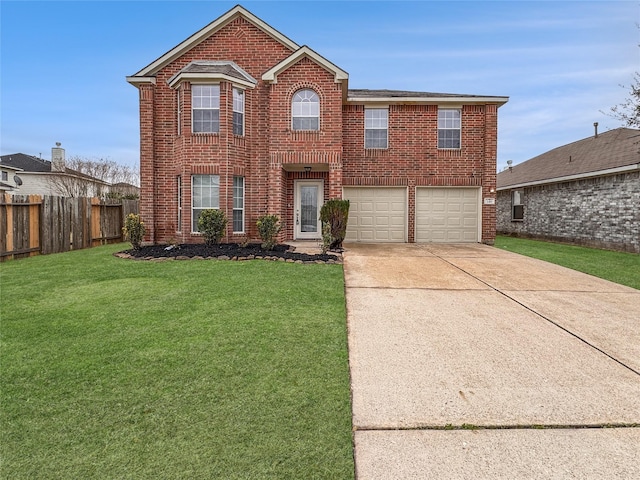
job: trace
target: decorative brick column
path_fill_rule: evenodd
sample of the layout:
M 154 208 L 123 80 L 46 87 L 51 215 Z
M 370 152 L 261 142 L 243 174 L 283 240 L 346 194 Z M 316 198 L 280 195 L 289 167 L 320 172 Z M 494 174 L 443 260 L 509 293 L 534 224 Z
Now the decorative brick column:
M 482 235 L 481 242 L 486 244 L 493 245 L 495 240 L 496 232 L 496 181 L 497 159 L 497 117 L 498 105 L 485 105 L 484 159 L 482 175 L 482 197 L 481 201 L 482 215 Z M 484 199 L 493 199 L 493 203 L 489 203 L 485 204 Z
M 156 236 L 155 207 L 156 200 L 155 183 L 154 140 L 154 97 L 155 85 L 152 82 L 139 84 L 140 118 L 140 174 L 141 182 L 140 205 L 140 214 L 143 222 L 145 223 L 147 231 L 144 240 L 146 242 L 155 243 Z

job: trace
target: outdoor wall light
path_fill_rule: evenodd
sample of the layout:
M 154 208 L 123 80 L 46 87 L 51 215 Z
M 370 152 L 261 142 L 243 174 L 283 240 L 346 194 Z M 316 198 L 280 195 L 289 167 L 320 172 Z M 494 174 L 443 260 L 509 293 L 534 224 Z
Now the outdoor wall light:
M 304 166 L 304 170 L 307 174 L 308 173 L 312 170 L 312 167 L 310 166 Z

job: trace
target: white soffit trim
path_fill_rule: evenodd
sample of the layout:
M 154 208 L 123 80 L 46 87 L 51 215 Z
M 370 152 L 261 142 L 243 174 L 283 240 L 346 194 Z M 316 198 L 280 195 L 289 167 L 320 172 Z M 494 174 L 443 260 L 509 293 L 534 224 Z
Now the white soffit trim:
M 603 176 L 640 170 L 640 164 L 634 164 L 626 166 L 603 170 L 571 175 L 536 181 L 526 182 L 501 187 L 497 187 L 497 191 L 510 190 L 524 187 L 541 185 L 555 183 L 559 183 L 591 177 Z
M 256 84 L 220 73 L 184 73 L 176 75 L 168 85 L 172 88 L 183 81 L 188 80 L 193 84 L 202 83 L 209 83 L 223 81 L 238 85 L 241 85 L 248 88 L 255 88 Z
M 156 78 L 154 77 L 143 77 L 130 76 L 126 77 L 127 82 L 135 86 L 138 86 L 144 84 L 156 84 Z
M 299 48 L 297 44 L 239 5 L 237 5 L 226 13 L 203 28 L 138 72 L 132 76 L 137 77 L 153 75 L 159 70 L 189 50 L 208 38 L 211 35 L 239 16 L 241 16 L 271 37 L 293 51 Z
M 263 74 L 262 79 L 266 82 L 273 83 L 277 83 L 277 76 L 304 57 L 309 58 L 316 63 L 334 75 L 334 79 L 335 83 L 339 83 L 345 80 L 348 80 L 348 73 L 338 67 L 334 64 L 317 53 L 305 45 Z
M 387 104 L 408 104 L 412 103 L 425 104 L 438 104 L 452 108 L 459 107 L 463 105 L 476 104 L 480 105 L 491 104 L 498 104 L 500 107 L 508 102 L 508 97 L 372 97 L 368 98 L 362 97 L 347 97 L 347 102 L 354 104 L 380 103 Z

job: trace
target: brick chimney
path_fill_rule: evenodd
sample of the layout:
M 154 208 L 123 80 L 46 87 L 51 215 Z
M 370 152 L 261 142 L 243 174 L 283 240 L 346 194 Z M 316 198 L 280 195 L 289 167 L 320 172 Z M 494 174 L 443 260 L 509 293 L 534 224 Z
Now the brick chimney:
M 61 142 L 56 142 L 56 147 L 52 147 L 51 152 L 52 171 L 57 172 L 65 172 L 65 150 L 61 146 Z

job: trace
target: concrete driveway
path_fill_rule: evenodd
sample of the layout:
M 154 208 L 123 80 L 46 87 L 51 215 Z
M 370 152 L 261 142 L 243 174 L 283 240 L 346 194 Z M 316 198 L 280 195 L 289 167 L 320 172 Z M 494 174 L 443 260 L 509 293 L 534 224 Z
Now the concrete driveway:
M 357 479 L 456 478 L 640 478 L 640 291 L 557 266 L 484 245 L 382 244 L 347 244 L 344 255 Z

